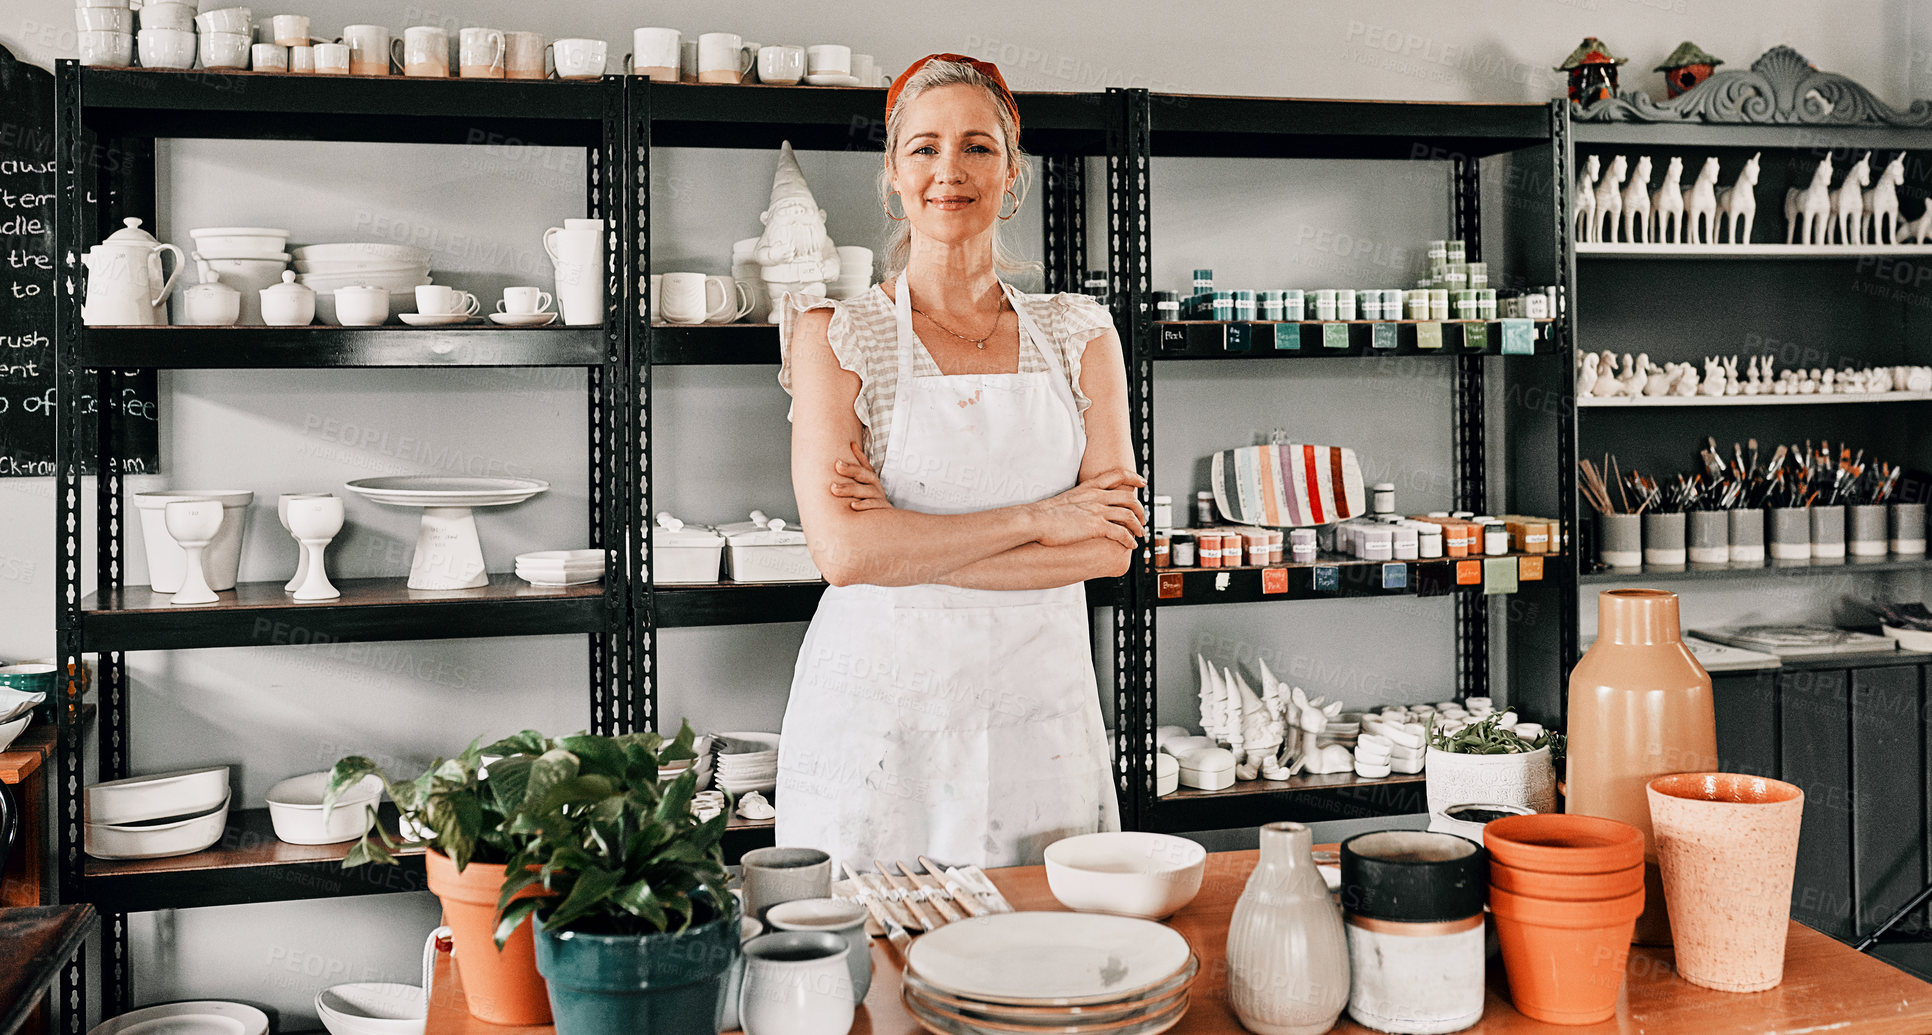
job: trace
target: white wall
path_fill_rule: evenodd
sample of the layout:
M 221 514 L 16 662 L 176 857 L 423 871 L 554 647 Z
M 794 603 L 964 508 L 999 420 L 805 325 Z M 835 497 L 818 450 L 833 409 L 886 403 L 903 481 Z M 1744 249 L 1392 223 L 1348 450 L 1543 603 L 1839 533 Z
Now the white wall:
M 728 6 L 658 3 L 641 12 L 571 0 L 538 5 L 500 0 L 431 5 L 310 0 L 318 34 L 351 22 L 476 24 L 609 39 L 620 56 L 635 23 L 732 29 L 766 42 L 848 41 L 895 69 L 929 50 L 956 50 L 998 60 L 1016 89 L 1085 90 L 1121 85 L 1207 93 L 1508 101 L 1544 100 L 1562 87 L 1551 67 L 1588 33 L 1630 57 L 1629 80 L 1656 88 L 1649 67 L 1686 37 L 1739 64 L 1777 43 L 1793 43 L 1819 67 L 1854 75 L 1892 102 L 1932 93 L 1932 17 L 1914 0 L 1578 0 L 1459 2 L 1045 4 L 1007 0 L 941 7 L 860 0 L 829 6 L 749 0 Z M 426 471 L 431 458 L 529 473 L 554 483 L 549 495 L 481 518 L 489 566 L 500 571 L 522 550 L 583 545 L 584 462 L 579 374 L 434 371 L 180 374 L 163 379 L 163 475 L 144 482 L 249 486 L 262 498 L 372 474 Z M 136 772 L 217 758 L 238 765 L 249 805 L 277 778 L 322 767 L 351 749 L 414 761 L 523 725 L 558 731 L 586 723 L 580 639 L 153 653 L 132 658 Z M 214 223 L 287 225 L 300 241 L 373 239 L 421 242 L 434 251 L 440 279 L 486 294 L 544 270 L 536 233 L 581 204 L 582 162 L 569 153 L 199 142 L 172 143 L 163 151 L 161 236 L 186 243 L 185 229 Z M 1243 162 L 1157 165 L 1157 280 L 1170 287 L 1197 264 L 1237 278 L 1311 287 L 1344 274 L 1333 252 L 1300 236 L 1304 226 L 1405 246 L 1445 233 L 1444 195 L 1424 181 L 1340 165 L 1248 176 Z M 409 980 L 436 906 L 425 898 L 237 907 L 137 918 L 134 948 L 139 1000 L 208 995 L 248 999 L 282 1009 L 291 1027 L 308 1027 L 312 992 L 326 983 L 368 976 Z M 1448 416 L 1442 393 L 1403 391 L 1399 408 L 1325 365 L 1265 384 L 1206 366 L 1161 373 L 1159 478 L 1178 499 L 1192 491 L 1194 458 L 1278 425 L 1363 449 L 1365 460 L 1418 487 L 1403 505 L 1441 504 Z M 1168 718 L 1186 718 L 1186 646 L 1300 664 L 1311 686 L 1354 701 L 1439 699 L 1451 685 L 1447 607 L 1418 600 L 1408 604 L 1163 612 Z M 767 369 L 685 368 L 659 372 L 655 397 L 660 504 L 694 520 L 730 520 L 757 504 L 787 509 L 785 400 Z M 661 714 L 716 728 L 776 728 L 801 626 L 669 632 L 663 636 Z M 724 270 L 727 243 L 753 232 L 769 186 L 770 155 L 685 153 L 656 158 L 658 264 Z M 53 537 L 50 483 L 0 480 L 0 574 L 0 658 L 52 654 Z M 804 165 L 839 241 L 866 242 L 882 226 L 865 157 L 807 154 Z M 331 553 L 343 576 L 399 573 L 413 535 L 413 514 L 350 501 L 352 527 Z M 74 51 L 65 0 L 13 0 L 0 20 L 0 43 L 43 66 Z M 255 508 L 243 577 L 278 578 L 293 558 L 266 508 Z M 1325 645 L 1365 623 L 1410 634 L 1370 656 Z M 1400 262 L 1360 272 L 1402 281 Z M 143 580 L 137 539 L 130 582 Z

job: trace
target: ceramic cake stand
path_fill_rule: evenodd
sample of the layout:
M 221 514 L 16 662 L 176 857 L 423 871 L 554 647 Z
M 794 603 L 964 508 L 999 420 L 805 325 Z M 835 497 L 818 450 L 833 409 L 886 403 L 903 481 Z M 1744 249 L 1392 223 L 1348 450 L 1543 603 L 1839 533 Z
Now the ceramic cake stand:
M 393 506 L 422 508 L 423 514 L 407 587 L 420 590 L 451 590 L 483 587 L 488 580 L 472 508 L 518 504 L 549 488 L 547 482 L 534 479 L 426 476 L 389 476 L 348 481 L 346 487 L 373 502 Z

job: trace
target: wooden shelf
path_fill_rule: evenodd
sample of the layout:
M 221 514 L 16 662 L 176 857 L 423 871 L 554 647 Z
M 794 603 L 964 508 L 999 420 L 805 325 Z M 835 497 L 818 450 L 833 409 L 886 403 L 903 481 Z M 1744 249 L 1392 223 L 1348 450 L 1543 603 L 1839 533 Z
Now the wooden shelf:
M 1263 822 L 1287 820 L 1309 822 L 1412 814 L 1426 811 L 1426 774 L 1396 774 L 1380 779 L 1366 779 L 1350 774 L 1299 775 L 1284 782 L 1260 780 L 1239 782 L 1224 791 L 1208 791 L 1184 788 L 1156 799 L 1146 823 L 1147 829 L 1172 832 L 1232 828 L 1251 828 Z
M 616 619 L 607 608 L 603 582 L 565 587 L 536 587 L 510 574 L 493 574 L 487 586 L 469 590 L 429 591 L 408 589 L 405 578 L 347 579 L 335 582 L 342 595 L 336 600 L 297 602 L 283 589 L 284 583 L 242 583 L 212 604 L 175 607 L 145 586 L 133 586 L 85 597 L 80 624 L 88 651 L 152 650 L 390 640 L 435 639 L 600 632 Z
M 1579 582 L 1586 584 L 1676 581 L 1744 578 L 1756 576 L 1797 577 L 1932 570 L 1932 560 L 1923 555 L 1911 556 L 1890 555 L 1883 558 L 1847 558 L 1840 560 L 1785 561 L 1768 559 L 1762 562 L 1747 562 L 1720 565 L 1646 566 L 1639 568 L 1609 568 L 1580 575 Z
M 1681 397 L 1666 396 L 1634 398 L 1586 396 L 1578 397 L 1576 403 L 1578 409 L 1638 410 L 1652 408 L 1744 406 L 1844 405 L 1918 402 L 1932 400 L 1932 391 L 1893 391 L 1882 393 L 1847 394 L 1699 396 Z
M 84 329 L 80 346 L 80 364 L 89 368 L 250 369 L 401 367 L 560 367 L 601 365 L 605 352 L 604 331 L 599 327 L 508 328 L 485 324 L 441 328 L 308 326 L 304 327 L 101 327 Z
M 1325 555 L 1315 563 L 1211 568 L 1160 568 L 1153 570 L 1156 605 L 1164 606 L 1389 596 L 1437 596 L 1459 591 L 1483 592 L 1490 581 L 1501 578 L 1500 565 L 1512 565 L 1518 587 L 1559 577 L 1568 562 L 1564 554 L 1509 555 L 1411 561 L 1366 561 L 1338 555 Z
M 1575 254 L 1580 258 L 1665 259 L 1760 259 L 1813 260 L 1879 257 L 1932 257 L 1932 244 L 1881 245 L 1877 244 L 1835 244 L 1809 245 L 1773 243 L 1717 244 L 1691 244 L 1681 245 L 1619 242 L 1603 243 L 1580 242 L 1575 245 Z

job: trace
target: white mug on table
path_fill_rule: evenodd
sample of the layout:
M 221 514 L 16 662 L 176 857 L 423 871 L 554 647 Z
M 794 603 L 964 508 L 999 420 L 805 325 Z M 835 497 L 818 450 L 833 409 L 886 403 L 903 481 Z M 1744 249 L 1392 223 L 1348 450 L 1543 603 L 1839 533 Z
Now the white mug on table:
M 682 35 L 677 29 L 657 27 L 635 28 L 633 35 L 633 52 L 628 62 L 631 74 L 646 77 L 655 82 L 677 82 L 679 75 Z
M 540 33 L 525 31 L 512 31 L 504 34 L 505 66 L 505 77 L 511 79 L 542 79 L 546 77 L 545 60 L 545 41 Z
M 706 299 L 715 286 L 727 299 L 727 305 L 714 312 L 707 312 L 705 322 L 717 324 L 731 323 L 743 318 L 752 310 L 754 304 L 749 291 L 743 281 L 731 276 L 713 276 L 706 277 Z
M 390 75 L 391 41 L 389 30 L 384 26 L 357 24 L 346 26 L 336 43 L 349 47 L 350 59 L 349 72 L 355 75 Z M 318 71 L 324 67 L 318 61 Z
M 425 315 L 473 315 L 480 309 L 480 302 L 471 293 L 443 285 L 419 285 L 414 290 L 418 313 Z
M 698 79 L 701 83 L 736 84 L 742 82 L 744 75 L 751 70 L 756 60 L 755 52 L 745 47 L 743 39 L 739 34 L 726 32 L 713 32 L 699 35 Z
M 449 77 L 449 38 L 445 30 L 437 26 L 414 26 L 406 29 L 400 40 L 392 41 L 391 48 L 395 60 L 401 67 L 407 77 Z
M 557 75 L 563 79 L 592 79 L 601 77 L 605 70 L 608 48 L 605 41 L 582 38 L 567 38 L 553 41 L 550 46 Z
M 507 38 L 503 31 L 491 28 L 469 27 L 459 31 L 459 75 L 464 78 L 505 79 Z
M 531 315 L 547 312 L 554 298 L 551 294 L 533 286 L 515 286 L 504 289 L 503 296 L 495 308 L 499 313 Z

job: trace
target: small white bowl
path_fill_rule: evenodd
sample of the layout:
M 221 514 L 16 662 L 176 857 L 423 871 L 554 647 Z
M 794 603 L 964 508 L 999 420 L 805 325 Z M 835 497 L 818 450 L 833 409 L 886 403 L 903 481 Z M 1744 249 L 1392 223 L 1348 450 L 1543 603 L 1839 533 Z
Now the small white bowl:
M 1882 626 L 1882 632 L 1886 637 L 1896 640 L 1899 647 L 1907 651 L 1924 652 L 1932 652 L 1932 632 L 1908 629 L 1900 627 Z
M 318 1016 L 331 1035 L 422 1035 L 426 1022 L 426 1008 L 422 987 L 397 983 L 364 982 L 331 986 L 318 993 L 314 1002 Z
M 1207 850 L 1193 840 L 1159 833 L 1123 831 L 1081 835 L 1057 841 L 1046 848 L 1044 857 L 1050 891 L 1062 904 L 1075 911 L 1108 913 L 1157 920 L 1164 919 L 1191 902 L 1200 890 Z
M 0 724 L 0 751 L 6 750 L 11 744 L 27 727 L 32 722 L 33 714 L 31 711 L 17 718 Z
M 219 841 L 225 831 L 229 800 L 225 793 L 218 807 L 206 813 L 171 821 L 165 820 L 136 825 L 109 825 L 89 823 L 84 826 L 84 852 L 99 859 L 148 859 L 193 854 Z
M 229 795 L 229 766 L 217 765 L 127 778 L 90 785 L 84 791 L 85 822 L 90 825 L 110 826 L 200 815 L 226 801 Z
M 382 790 L 381 781 L 372 774 L 344 794 L 325 820 L 323 802 L 331 773 L 319 772 L 289 778 L 272 787 L 266 795 L 272 826 L 278 839 L 289 844 L 316 845 L 343 843 L 361 837 L 369 828 L 374 808 L 380 801 Z
M 215 227 L 194 229 L 189 232 L 195 243 L 195 250 L 207 259 L 280 259 L 287 262 L 286 248 L 289 231 L 272 228 L 250 227 Z

